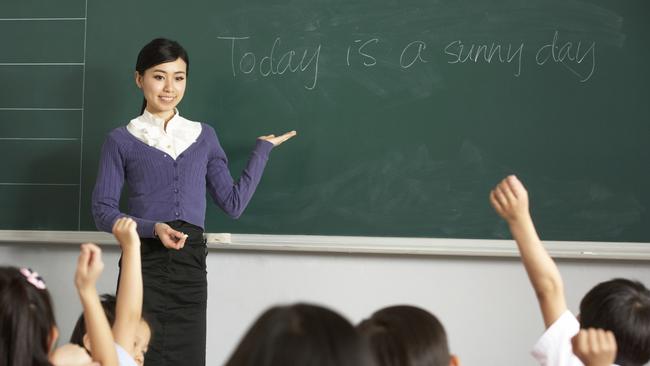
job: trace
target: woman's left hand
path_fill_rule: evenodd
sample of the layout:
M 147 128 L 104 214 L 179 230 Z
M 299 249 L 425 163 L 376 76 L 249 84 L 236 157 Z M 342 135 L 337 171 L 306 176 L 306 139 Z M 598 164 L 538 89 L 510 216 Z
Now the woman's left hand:
M 267 141 L 271 142 L 274 146 L 277 146 L 281 144 L 291 138 L 295 136 L 296 136 L 297 132 L 295 130 L 286 133 L 280 136 L 275 136 L 274 134 L 263 136 L 258 137 L 258 139 Z

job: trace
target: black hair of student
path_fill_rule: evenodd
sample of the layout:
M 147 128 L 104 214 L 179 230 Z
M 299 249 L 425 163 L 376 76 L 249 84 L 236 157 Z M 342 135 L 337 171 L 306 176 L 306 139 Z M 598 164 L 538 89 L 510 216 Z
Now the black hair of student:
M 102 294 L 100 297 L 102 307 L 107 318 L 109 325 L 112 327 L 115 322 L 116 316 L 116 296 L 109 294 Z M 70 339 L 70 343 L 76 344 L 84 348 L 83 338 L 87 331 L 83 312 L 79 317 L 72 332 Z M 148 324 L 151 330 L 151 323 L 143 313 L 142 319 Z M 153 330 L 152 332 L 152 339 L 153 337 Z
M 247 332 L 227 362 L 225 366 L 374 366 L 371 354 L 352 324 L 336 312 L 320 306 L 300 303 L 292 305 L 272 307 L 263 313 L 255 322 Z
M 157 65 L 168 62 L 172 62 L 180 58 L 186 63 L 186 73 L 189 74 L 189 57 L 186 51 L 178 42 L 164 38 L 156 38 L 151 41 L 142 48 L 138 55 L 135 68 L 139 75 L 144 75 L 145 71 L 150 68 Z M 140 114 L 142 114 L 146 107 L 146 100 L 144 98 Z
M 106 294 L 102 294 L 100 297 L 102 307 L 107 318 L 109 325 L 113 325 L 115 321 L 116 298 L 114 295 Z M 83 312 L 79 317 L 72 332 L 70 339 L 70 343 L 76 344 L 84 348 L 83 338 L 87 331 Z
M 52 329 L 56 326 L 51 298 L 47 289 L 39 289 L 29 282 L 19 269 L 14 267 L 0 267 L 0 366 L 26 365 L 41 366 L 50 365 L 48 358 L 50 337 Z
M 451 358 L 445 329 L 439 320 L 426 310 L 417 307 L 406 305 L 398 305 L 384 308 L 375 312 L 371 317 L 361 322 L 357 327 L 361 335 L 365 338 L 373 353 L 378 366 L 448 366 Z
M 580 318 L 581 328 L 600 328 L 614 332 L 617 343 L 617 351 L 616 364 L 623 366 L 640 366 L 646 364 L 650 359 L 650 292 L 641 282 L 618 278 L 600 283 L 590 290 L 583 298 L 580 305 Z

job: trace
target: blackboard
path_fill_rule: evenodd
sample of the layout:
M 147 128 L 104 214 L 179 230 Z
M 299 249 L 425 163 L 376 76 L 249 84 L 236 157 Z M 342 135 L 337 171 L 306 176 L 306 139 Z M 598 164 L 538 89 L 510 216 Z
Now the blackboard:
M 9 0 L 0 4 L 0 150 L 4 163 L 0 173 L 0 229 L 95 230 L 89 207 L 101 144 L 108 131 L 126 123 L 138 113 L 142 97 L 133 82 L 134 61 L 141 46 L 159 35 L 178 40 L 188 49 L 191 61 L 188 90 L 179 110 L 185 117 L 214 125 L 231 160 L 231 171 L 238 176 L 258 135 L 298 129 L 299 137 L 273 151 L 260 187 L 244 215 L 237 222 L 224 216 L 215 205 L 208 205 L 207 232 L 471 238 L 507 238 L 507 229 L 491 210 L 486 196 L 493 185 L 506 174 L 515 173 L 527 184 L 540 234 L 547 240 L 650 242 L 650 143 L 650 96 L 649 83 L 650 5 L 645 1 L 423 1 L 314 0 L 292 1 L 106 1 L 64 0 L 55 2 Z

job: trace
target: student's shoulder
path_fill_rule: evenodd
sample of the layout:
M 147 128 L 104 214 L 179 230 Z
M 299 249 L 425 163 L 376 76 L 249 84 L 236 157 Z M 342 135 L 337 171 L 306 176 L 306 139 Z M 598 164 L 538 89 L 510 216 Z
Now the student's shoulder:
M 571 311 L 567 309 L 561 314 L 559 318 L 554 321 L 546 330 L 545 334 L 557 335 L 561 337 L 565 336 L 571 337 L 576 334 L 580 330 L 580 326 L 579 322 L 577 318 Z
M 567 309 L 553 324 L 549 326 L 533 347 L 531 352 L 533 356 L 541 365 L 582 365 L 572 351 L 571 342 L 571 338 L 579 332 L 580 325 L 576 317 Z
M 117 343 L 114 343 L 118 358 L 118 362 L 120 366 L 137 366 L 137 364 L 132 356 L 122 347 Z

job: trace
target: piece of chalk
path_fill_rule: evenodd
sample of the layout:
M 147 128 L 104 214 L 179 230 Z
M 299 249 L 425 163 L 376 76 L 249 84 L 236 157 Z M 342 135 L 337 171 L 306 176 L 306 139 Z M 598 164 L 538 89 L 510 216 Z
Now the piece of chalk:
M 232 240 L 231 235 L 230 233 L 209 233 L 205 235 L 208 244 L 217 245 L 228 244 L 232 244 Z

